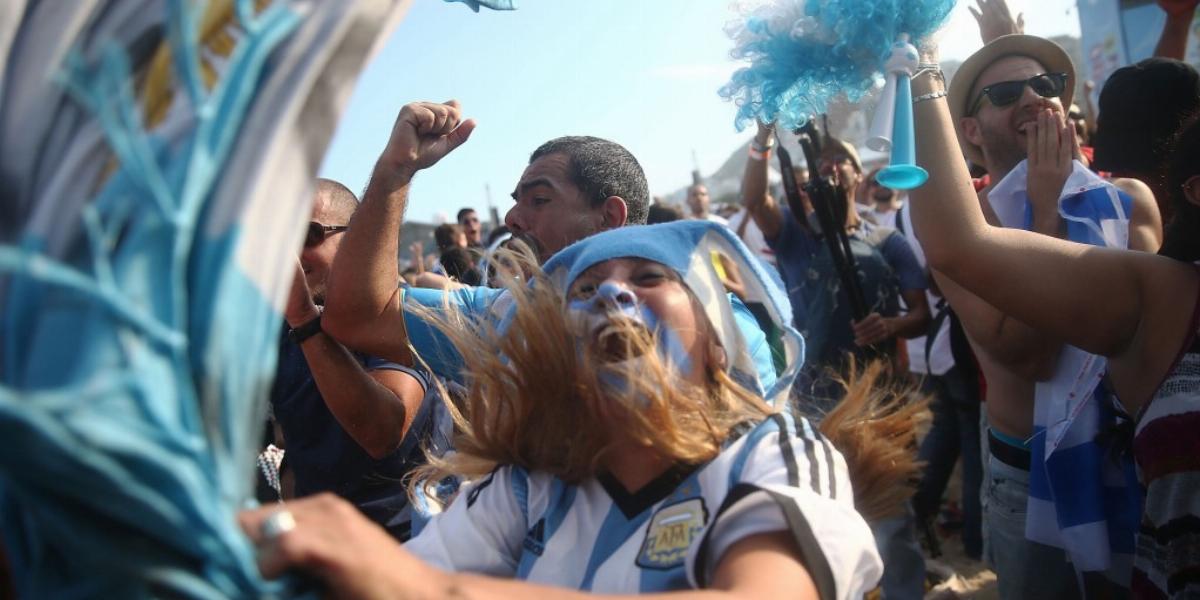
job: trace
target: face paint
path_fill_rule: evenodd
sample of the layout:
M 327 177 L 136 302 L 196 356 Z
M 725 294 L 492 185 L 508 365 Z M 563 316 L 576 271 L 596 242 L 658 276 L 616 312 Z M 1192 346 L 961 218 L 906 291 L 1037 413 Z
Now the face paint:
M 685 372 L 691 369 L 691 360 L 675 332 L 668 327 L 661 326 L 658 317 L 628 289 L 609 280 L 598 286 L 594 294 L 587 299 L 573 300 L 568 303 L 568 314 L 580 336 L 578 351 L 582 353 L 582 344 L 601 344 L 606 336 L 620 335 L 625 325 L 656 335 L 658 356 L 678 372 Z M 613 370 L 605 379 L 608 384 L 620 389 L 626 389 L 626 382 L 616 380 L 616 372 L 637 373 L 636 363 L 644 360 L 644 356 L 625 356 L 614 353 L 628 347 L 628 340 L 613 339 L 614 344 L 598 349 L 603 356 L 608 349 L 609 363 L 623 368 Z M 608 328 L 620 328 L 610 333 Z

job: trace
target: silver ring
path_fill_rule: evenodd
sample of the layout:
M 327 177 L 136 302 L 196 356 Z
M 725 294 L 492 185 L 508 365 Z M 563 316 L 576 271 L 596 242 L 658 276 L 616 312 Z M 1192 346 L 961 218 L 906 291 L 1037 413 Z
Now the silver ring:
M 293 514 L 289 510 L 283 509 L 270 514 L 261 524 L 260 531 L 262 538 L 266 541 L 274 541 L 284 534 L 295 529 L 297 524 Z

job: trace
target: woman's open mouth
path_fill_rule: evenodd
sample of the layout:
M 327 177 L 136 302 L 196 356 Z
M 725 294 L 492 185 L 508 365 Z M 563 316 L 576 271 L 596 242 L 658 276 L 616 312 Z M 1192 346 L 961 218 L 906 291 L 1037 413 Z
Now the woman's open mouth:
M 605 319 L 606 322 L 592 329 L 591 337 L 593 350 L 598 357 L 605 362 L 610 363 L 623 361 L 639 357 L 654 346 L 651 333 L 645 326 L 632 320 L 624 319 L 617 319 L 611 320 Z

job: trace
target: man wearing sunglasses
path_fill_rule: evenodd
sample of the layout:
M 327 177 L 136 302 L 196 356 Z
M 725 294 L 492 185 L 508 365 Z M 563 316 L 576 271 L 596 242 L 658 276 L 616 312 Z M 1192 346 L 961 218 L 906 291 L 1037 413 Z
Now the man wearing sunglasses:
M 343 497 L 401 541 L 408 539 L 411 518 L 402 477 L 415 465 L 423 462 L 422 448 L 436 429 L 438 398 L 430 391 L 429 377 L 421 371 L 350 351 L 320 330 L 321 308 L 325 302 L 329 274 L 349 222 L 359 203 L 352 192 L 340 183 L 326 179 L 317 180 L 311 218 L 296 266 L 291 291 L 285 308 L 286 332 L 281 343 L 276 378 L 270 397 L 274 418 L 283 434 L 287 461 L 295 475 L 295 497 L 330 491 Z
M 1153 208 L 1119 193 L 1108 183 L 1096 183 L 1074 158 L 1079 154 L 1073 128 L 1064 121 L 1064 107 L 1070 106 L 1075 84 L 1074 68 L 1067 54 L 1053 42 L 1033 36 L 1015 34 L 996 37 L 964 62 L 952 80 L 947 96 L 962 149 L 970 163 L 984 167 L 991 182 L 978 193 L 985 214 L 993 224 L 1020 228 L 1081 242 L 1125 248 L 1156 249 Z M 1035 403 L 1050 402 L 1054 383 L 1078 375 L 1062 344 L 1004 315 L 936 272 L 934 277 L 966 329 L 986 379 L 987 471 L 982 495 L 988 557 L 996 571 L 1001 598 L 1075 598 L 1081 593 L 1057 525 L 1045 526 L 1029 512 L 1031 472 L 1045 472 L 1041 464 L 1033 464 L 1033 443 L 1045 444 L 1045 438 L 1034 436 Z M 1115 229 L 1126 232 L 1107 241 L 1076 239 L 1076 230 L 1059 216 L 1064 200 L 1073 197 L 1067 181 L 1088 181 L 1112 207 L 1119 201 L 1122 211 L 1113 221 Z M 914 84 L 914 96 L 920 100 L 926 81 Z M 928 87 L 936 97 L 938 85 Z

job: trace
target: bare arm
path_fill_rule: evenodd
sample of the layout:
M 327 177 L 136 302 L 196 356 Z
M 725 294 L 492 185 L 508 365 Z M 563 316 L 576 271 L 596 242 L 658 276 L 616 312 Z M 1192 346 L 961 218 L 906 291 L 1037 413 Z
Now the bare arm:
M 1197 0 L 1160 0 L 1159 5 L 1168 14 L 1154 52 L 1154 56 L 1176 59 L 1181 61 L 1185 59 L 1187 42 L 1190 26 L 1198 3 Z
M 889 328 L 894 336 L 905 339 L 910 339 L 922 336 L 928 333 L 928 328 L 931 317 L 930 311 L 924 290 L 914 289 L 912 290 L 902 290 L 901 294 L 908 309 L 906 313 L 888 319 L 890 323 Z
M 780 532 L 754 535 L 735 543 L 722 558 L 715 570 L 711 589 L 682 591 L 639 595 L 600 595 L 532 584 L 522 581 L 467 574 L 445 575 L 441 582 L 435 578 L 428 597 L 453 597 L 452 593 L 456 592 L 466 598 L 479 599 L 529 598 L 535 596 L 544 600 L 607 599 L 640 598 L 734 600 L 756 600 L 762 598 L 795 598 L 815 600 L 818 596 L 813 580 L 797 558 L 799 551 L 787 534 Z
M 1044 381 L 1053 375 L 1062 344 L 1023 323 L 1004 314 L 982 299 L 968 291 L 938 272 L 934 272 L 933 276 L 942 290 L 945 298 L 958 316 L 969 337 L 997 363 L 1024 379 L 1031 381 Z
M 1161 215 L 1154 196 L 1150 188 L 1144 183 L 1138 180 L 1129 178 L 1120 178 L 1112 180 L 1114 185 L 1132 197 L 1132 212 L 1129 225 L 1129 249 L 1153 253 L 1157 253 L 1163 242 L 1163 229 Z
M 328 493 L 311 498 L 289 502 L 287 506 L 298 526 L 272 542 L 261 539 L 262 522 L 279 508 L 273 507 L 242 512 L 238 518 L 243 529 L 260 547 L 266 546 L 259 559 L 260 569 L 267 578 L 279 577 L 287 568 L 298 567 L 320 578 L 337 597 L 372 599 L 406 598 L 438 600 L 446 598 L 572 600 L 586 598 L 628 598 L 633 596 L 596 595 L 516 580 L 461 573 L 447 573 L 424 564 L 344 501 Z M 800 551 L 790 534 L 776 532 L 752 535 L 733 544 L 722 557 L 714 571 L 711 589 L 645 595 L 635 597 L 685 599 L 733 599 L 786 598 L 817 599 L 816 585 L 799 559 Z
M 930 318 L 930 310 L 923 290 L 913 289 L 911 290 L 902 290 L 901 294 L 908 309 L 907 313 L 892 317 L 884 317 L 876 312 L 871 313 L 859 321 L 851 323 L 856 345 L 864 347 L 874 345 L 895 338 L 911 339 L 926 334 Z
M 410 253 L 412 257 L 413 266 L 416 270 L 416 274 L 420 275 L 426 272 L 425 259 L 423 251 L 423 244 L 419 241 L 410 245 Z
M 940 286 L 944 287 L 946 299 L 955 310 L 970 337 L 995 362 L 1024 379 L 1031 381 L 1044 381 L 1053 375 L 1061 348 L 1061 343 L 1000 311 L 984 300 L 935 271 L 934 275 Z M 1046 210 L 1047 206 L 1057 208 L 1057 195 L 1052 192 L 1044 198 L 1038 199 L 1032 231 L 1053 237 L 1059 233 L 1060 220 L 1056 210 Z M 980 193 L 978 204 L 988 225 L 999 226 L 999 220 L 986 199 L 986 193 Z M 1061 189 L 1061 182 L 1033 183 L 1034 188 Z M 1033 177 L 1031 182 L 1037 182 L 1038 177 Z
M 388 455 L 400 445 L 424 397 L 425 389 L 412 375 L 395 370 L 383 369 L 368 372 L 346 348 L 325 333 L 319 332 L 300 343 L 300 347 L 317 388 L 330 412 L 350 437 L 372 457 L 378 459 Z M 321 315 L 313 301 L 301 266 L 297 261 L 284 316 L 290 327 L 297 328 Z
M 418 170 L 431 166 L 466 140 L 475 126 L 473 120 L 462 121 L 457 101 L 444 104 L 416 103 L 405 105 L 400 111 L 386 147 L 377 162 L 362 202 L 351 221 L 333 265 L 328 286 L 324 327 L 333 336 L 352 348 L 402 364 L 412 364 L 404 322 L 397 260 L 400 229 L 412 179 Z
M 392 453 L 402 442 L 425 394 L 425 388 L 411 375 L 400 371 L 385 369 L 366 371 L 346 348 L 327 335 L 318 334 L 300 344 L 317 388 L 330 412 L 349 436 L 373 458 L 380 459 Z
M 768 194 L 768 162 L 750 157 L 747 162 L 743 176 L 741 193 L 743 204 L 767 240 L 775 240 L 781 231 L 783 215 L 778 202 Z M 769 140 L 773 130 L 759 123 L 755 138 L 758 144 L 765 145 Z
M 1149 299 L 1180 298 L 1185 289 L 1194 292 L 1195 282 L 1186 265 L 1144 253 L 1113 250 L 1076 244 L 1025 231 L 988 226 L 978 207 L 944 98 L 915 104 L 918 163 L 930 167 L 930 181 L 911 193 L 913 222 L 931 267 L 1002 311 L 1051 336 L 1094 353 L 1108 356 L 1125 350 L 1138 330 Z M 941 86 L 930 77 L 918 77 L 914 82 L 914 96 L 928 93 Z M 1080 323 L 1095 324 L 1081 328 Z

